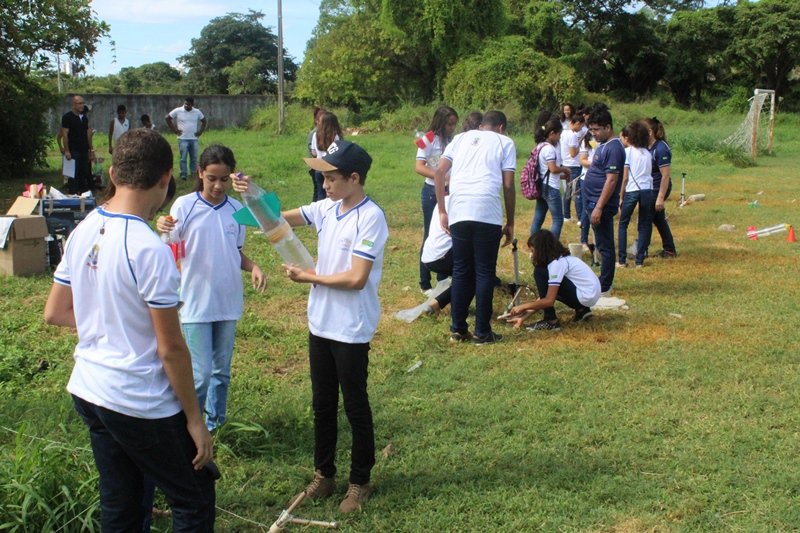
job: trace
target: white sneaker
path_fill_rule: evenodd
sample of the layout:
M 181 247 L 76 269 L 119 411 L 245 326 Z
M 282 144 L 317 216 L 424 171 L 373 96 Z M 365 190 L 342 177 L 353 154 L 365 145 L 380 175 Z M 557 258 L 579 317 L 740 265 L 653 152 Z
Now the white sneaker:
M 610 297 L 612 292 L 612 290 L 610 287 L 608 290 L 600 293 L 600 297 Z
M 432 288 L 426 290 L 420 289 L 422 294 L 429 298 L 430 298 L 432 294 L 434 289 Z

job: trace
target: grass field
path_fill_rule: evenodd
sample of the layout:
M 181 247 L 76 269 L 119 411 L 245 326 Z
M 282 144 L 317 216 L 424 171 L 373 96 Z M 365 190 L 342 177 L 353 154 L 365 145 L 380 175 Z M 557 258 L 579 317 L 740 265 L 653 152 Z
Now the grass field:
M 797 116 L 779 116 L 774 155 L 761 157 L 756 167 L 736 168 L 714 151 L 714 142 L 733 128 L 741 118 L 676 113 L 667 124 L 676 182 L 668 210 L 679 253 L 677 261 L 649 260 L 645 269 L 616 271 L 615 295 L 628 300 L 629 310 L 597 313 L 589 323 L 537 335 L 495 324 L 506 339 L 492 346 L 452 345 L 448 340 L 449 317 L 424 317 L 409 325 L 393 319 L 393 313 L 422 301 L 417 286 L 417 254 L 421 238 L 420 177 L 413 173 L 414 148 L 409 134 L 377 133 L 356 138 L 375 158 L 366 191 L 385 209 L 391 230 L 380 293 L 384 313 L 372 346 L 370 388 L 379 454 L 373 477 L 377 492 L 360 513 L 337 517 L 338 499 L 302 506 L 299 516 L 340 522 L 341 531 L 788 531 L 800 528 L 800 417 L 799 248 L 782 234 L 752 241 L 745 238 L 746 227 L 800 222 L 797 181 L 800 147 Z M 258 531 L 272 523 L 289 498 L 311 478 L 313 430 L 306 356 L 305 289 L 282 278 L 279 258 L 261 236 L 250 233 L 245 249 L 271 276 L 264 295 L 246 289 L 245 315 L 239 325 L 227 424 L 216 435 L 216 452 L 223 477 L 217 487 L 219 531 Z M 91 531 L 98 515 L 96 478 L 86 430 L 73 412 L 65 387 L 71 367 L 75 335 L 43 324 L 42 310 L 52 278 L 45 275 L 0 280 L 0 531 Z M 290 207 L 311 199 L 311 181 L 302 162 L 306 135 L 275 136 L 251 131 L 210 131 L 202 142 L 220 141 L 233 147 L 241 168 Z M 349 454 L 349 432 L 342 412 L 339 445 L 340 487 L 344 490 Z M 518 197 L 516 236 L 523 242 L 532 217 L 532 203 Z M 679 209 L 676 204 L 682 171 L 687 174 L 687 194 L 706 194 L 706 200 Z M 644 105 L 613 108 L 618 129 L 626 120 L 655 113 Z M 14 178 L 0 183 L 0 193 L 9 203 L 30 179 Z M 503 248 L 497 273 L 508 282 L 512 276 L 511 252 Z M 529 135 L 514 134 L 521 167 L 532 143 Z M 578 227 L 565 224 L 563 242 L 577 242 Z M 53 169 L 36 178 L 55 184 L 61 179 Z M 297 233 L 313 251 L 313 233 L 301 228 Z M 497 292 L 494 305 L 499 314 L 509 296 Z M 522 276 L 529 281 L 532 268 L 522 260 Z M 720 224 L 736 224 L 735 232 L 719 232 Z M 406 369 L 419 360 L 423 364 L 410 374 Z M 558 306 L 563 322 L 572 313 Z M 657 235 L 650 250 L 661 249 Z

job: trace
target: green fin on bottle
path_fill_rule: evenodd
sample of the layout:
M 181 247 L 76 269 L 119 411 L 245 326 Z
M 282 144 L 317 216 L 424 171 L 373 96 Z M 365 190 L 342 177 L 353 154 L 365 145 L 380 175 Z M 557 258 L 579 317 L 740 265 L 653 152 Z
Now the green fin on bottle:
M 266 214 L 274 220 L 278 220 L 280 216 L 281 212 L 280 200 L 274 192 L 267 192 L 257 199 Z M 241 225 L 256 227 L 260 227 L 257 220 L 249 208 L 245 207 L 234 213 L 233 218 Z

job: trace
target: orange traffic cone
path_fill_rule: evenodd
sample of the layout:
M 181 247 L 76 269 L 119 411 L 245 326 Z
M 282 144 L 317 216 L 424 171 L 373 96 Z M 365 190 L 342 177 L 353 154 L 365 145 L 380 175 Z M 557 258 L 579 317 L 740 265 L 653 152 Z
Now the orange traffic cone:
M 755 226 L 749 226 L 747 229 L 747 235 L 750 240 L 758 240 L 758 236 L 756 232 L 757 231 Z
M 792 225 L 789 225 L 788 228 L 787 242 L 792 243 L 796 243 L 797 241 L 795 234 L 795 231 Z

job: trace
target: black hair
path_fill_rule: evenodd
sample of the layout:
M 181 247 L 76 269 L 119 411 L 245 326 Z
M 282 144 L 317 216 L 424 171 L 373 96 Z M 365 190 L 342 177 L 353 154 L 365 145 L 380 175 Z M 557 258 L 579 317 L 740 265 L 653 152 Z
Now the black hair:
M 609 126 L 613 128 L 613 120 L 609 110 L 604 104 L 602 104 L 593 108 L 587 122 L 590 125 L 594 124 L 602 127 Z
M 478 111 L 472 111 L 465 119 L 462 125 L 462 132 L 478 129 L 483 119 L 483 114 Z
M 205 148 L 199 157 L 198 166 L 200 170 L 204 170 L 210 165 L 219 164 L 227 166 L 232 174 L 236 167 L 236 162 L 235 157 L 231 149 L 219 143 L 214 143 Z M 203 185 L 202 180 L 199 175 L 195 189 L 197 191 L 203 191 Z
M 143 124 L 146 121 L 151 121 L 151 119 L 149 115 L 147 114 L 142 114 L 140 118 L 140 120 Z
M 442 105 L 436 109 L 432 118 L 430 125 L 429 130 L 434 132 L 440 139 L 443 146 L 449 143 L 451 139 L 446 137 L 445 132 L 445 128 L 449 118 L 454 115 L 458 120 L 458 114 L 454 109 L 446 105 Z
M 637 148 L 647 148 L 649 143 L 649 133 L 646 125 L 641 121 L 635 121 L 624 127 L 621 133 L 630 145 Z
M 165 172 L 171 171 L 173 166 L 173 155 L 171 147 L 168 141 L 158 133 L 149 129 L 133 129 L 122 135 L 114 149 L 112 157 L 112 162 L 115 172 L 114 182 L 118 185 L 124 185 L 132 188 L 147 190 L 156 185 Z
M 560 134 L 563 130 L 563 126 L 558 118 L 553 116 L 544 123 L 537 127 L 534 133 L 534 139 L 537 144 L 546 141 L 548 136 L 553 132 L 557 132 Z
M 533 251 L 532 262 L 535 267 L 545 267 L 551 262 L 562 257 L 569 256 L 570 252 L 549 229 L 541 229 L 534 234 L 530 236 L 527 243 L 529 248 Z
M 507 126 L 507 120 L 506 115 L 502 112 L 498 110 L 491 110 L 484 114 L 481 124 L 490 128 L 501 127 L 505 129 Z
M 119 104 L 117 107 L 117 112 L 126 111 L 128 110 L 124 104 Z
M 571 117 L 570 122 L 572 124 L 578 123 L 585 124 L 585 117 L 579 112 L 577 112 Z
M 186 102 L 184 103 L 194 104 L 194 97 L 192 96 L 187 96 L 184 101 Z

